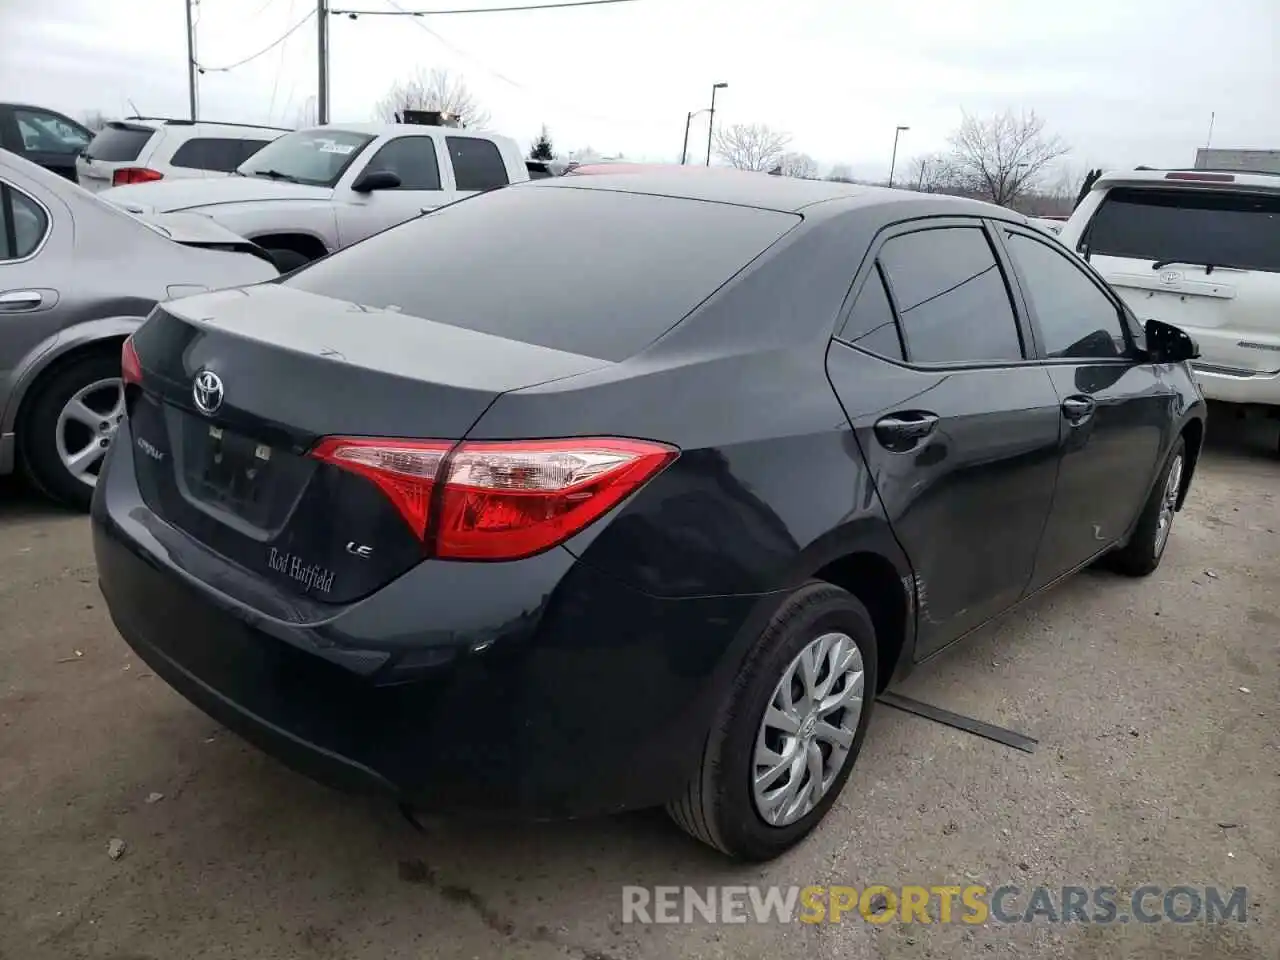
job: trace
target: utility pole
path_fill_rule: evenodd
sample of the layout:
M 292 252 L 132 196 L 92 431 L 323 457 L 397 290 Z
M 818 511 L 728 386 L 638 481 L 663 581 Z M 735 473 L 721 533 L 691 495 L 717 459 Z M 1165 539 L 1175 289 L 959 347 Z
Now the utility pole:
M 194 123 L 197 119 L 198 107 L 197 84 L 197 65 L 195 53 L 195 29 L 193 13 L 193 9 L 198 0 L 186 0 L 187 55 L 188 63 L 189 104 L 190 118 Z
M 329 78 L 328 9 L 327 0 L 318 0 L 317 14 L 318 34 L 318 80 L 317 103 L 317 124 L 323 125 L 329 122 Z

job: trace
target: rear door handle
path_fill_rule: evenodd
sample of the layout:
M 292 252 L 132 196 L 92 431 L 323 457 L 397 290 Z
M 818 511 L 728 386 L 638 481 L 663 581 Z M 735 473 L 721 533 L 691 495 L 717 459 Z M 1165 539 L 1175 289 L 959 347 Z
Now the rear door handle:
M 874 428 L 875 435 L 881 444 L 888 449 L 895 452 L 901 452 L 912 449 L 924 438 L 933 432 L 940 418 L 935 414 L 923 411 L 909 411 L 894 414 L 884 417 L 877 421 Z
M 44 297 L 38 290 L 18 290 L 0 293 L 0 309 L 8 311 L 16 311 L 34 308 L 39 306 L 43 303 Z
M 1074 425 L 1081 424 L 1091 416 L 1096 407 L 1096 402 L 1088 396 L 1078 395 L 1069 397 L 1063 400 L 1061 406 L 1062 411 L 1067 420 Z

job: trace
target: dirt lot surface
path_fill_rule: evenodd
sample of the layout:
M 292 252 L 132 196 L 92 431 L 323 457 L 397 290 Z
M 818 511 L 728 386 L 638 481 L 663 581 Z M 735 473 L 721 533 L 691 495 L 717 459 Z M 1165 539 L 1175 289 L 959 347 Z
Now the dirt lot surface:
M 1269 455 L 1275 429 L 1239 430 L 1214 417 L 1211 444 L 1160 571 L 1144 582 L 1087 572 L 911 678 L 902 693 L 1037 737 L 1040 747 L 1032 756 L 885 707 L 877 710 L 859 766 L 828 821 L 797 852 L 765 867 L 737 868 L 683 837 L 658 812 L 569 824 L 493 827 L 450 823 L 415 832 L 395 810 L 341 796 L 295 775 L 221 729 L 152 676 L 113 631 L 98 592 L 87 521 L 44 505 L 11 484 L 0 486 L 0 959 L 318 958 L 349 960 L 424 958 L 893 958 L 1084 957 L 1219 960 L 1280 957 L 1280 462 Z M 974 884 L 1065 885 L 1248 886 L 1248 920 L 1221 924 L 869 924 L 853 915 L 834 925 L 639 925 L 621 923 L 622 884 Z M 126 844 L 118 861 L 107 855 L 112 839 Z

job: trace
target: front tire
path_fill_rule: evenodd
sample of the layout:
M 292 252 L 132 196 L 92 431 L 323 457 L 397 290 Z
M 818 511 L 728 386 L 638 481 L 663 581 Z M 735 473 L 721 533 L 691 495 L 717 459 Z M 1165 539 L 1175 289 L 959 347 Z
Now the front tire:
M 46 381 L 36 384 L 27 413 L 18 428 L 24 469 L 34 484 L 48 495 L 79 511 L 88 509 L 106 451 L 124 415 L 124 393 L 118 350 L 101 350 L 74 359 L 47 375 Z
M 270 255 L 281 275 L 287 274 L 311 262 L 310 258 L 296 250 L 281 248 L 269 248 L 265 251 Z
M 757 862 L 773 859 L 795 846 L 817 826 L 838 797 L 851 772 L 863 741 L 877 689 L 877 649 L 874 627 L 866 608 L 848 592 L 825 582 L 813 581 L 797 589 L 782 605 L 751 650 L 708 738 L 701 764 L 682 797 L 667 806 L 669 814 L 687 833 L 736 859 Z
M 1132 536 L 1126 545 L 1105 558 L 1105 565 L 1116 572 L 1132 577 L 1144 577 L 1155 571 L 1160 564 L 1168 542 L 1176 512 L 1187 462 L 1185 440 L 1179 436 L 1173 447 L 1144 507 Z

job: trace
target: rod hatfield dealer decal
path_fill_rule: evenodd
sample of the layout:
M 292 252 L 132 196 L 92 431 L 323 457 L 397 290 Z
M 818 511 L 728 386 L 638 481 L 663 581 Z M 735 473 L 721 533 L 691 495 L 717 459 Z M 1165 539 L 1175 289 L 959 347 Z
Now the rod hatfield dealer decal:
M 299 557 L 286 551 L 280 551 L 273 547 L 269 554 L 268 563 L 271 569 L 286 575 L 300 584 L 308 591 L 313 590 L 329 594 L 336 574 L 318 565 L 307 564 Z

